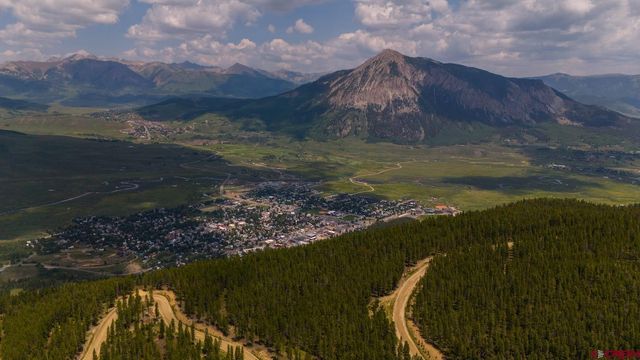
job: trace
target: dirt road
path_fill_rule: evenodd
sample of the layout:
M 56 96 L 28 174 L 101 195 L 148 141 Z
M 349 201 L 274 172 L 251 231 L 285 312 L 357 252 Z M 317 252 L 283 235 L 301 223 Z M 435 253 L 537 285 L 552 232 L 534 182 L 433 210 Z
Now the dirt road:
M 420 338 L 420 334 L 417 333 L 414 326 L 410 326 L 406 317 L 408 304 L 415 289 L 419 282 L 425 274 L 431 261 L 431 257 L 422 261 L 410 272 L 408 277 L 401 282 L 397 290 L 383 301 L 392 301 L 393 305 L 393 311 L 392 315 L 397 335 L 401 342 L 408 342 L 410 350 L 412 355 L 427 355 L 431 359 L 440 360 L 444 359 L 443 354 L 433 346 Z M 414 338 L 419 342 L 419 347 Z M 410 331 L 411 327 L 415 331 Z
M 361 186 L 368 187 L 368 190 L 351 194 L 354 195 L 375 192 L 375 188 L 370 184 L 358 178 L 363 177 L 368 177 L 375 176 L 383 174 L 387 172 L 403 169 L 402 163 L 398 162 L 395 167 L 381 170 L 381 171 L 349 178 L 349 180 L 352 184 Z
M 83 353 L 80 355 L 79 360 L 93 360 L 93 352 L 99 355 L 101 346 L 107 339 L 109 327 L 116 321 L 117 317 L 117 308 L 112 308 L 98 324 L 95 328 L 91 330 L 89 335 L 90 339 L 84 348 Z
M 186 316 L 178 307 L 175 300 L 175 295 L 169 291 L 154 291 L 153 295 L 154 301 L 158 304 L 158 308 L 160 315 L 164 322 L 168 324 L 173 320 L 176 324 L 180 322 L 189 327 L 194 322 Z M 270 359 L 270 357 L 266 357 L 262 354 L 256 354 L 239 343 L 223 337 L 221 333 L 216 328 L 195 322 L 194 327 L 196 331 L 196 339 L 204 341 L 205 337 L 205 329 L 207 329 L 210 335 L 221 341 L 221 350 L 226 351 L 228 346 L 236 347 L 243 346 L 245 360 L 257 360 Z M 148 293 L 144 291 L 139 291 L 140 295 L 144 298 Z
M 87 342 L 78 360 L 93 360 L 93 352 L 100 353 L 100 349 L 102 345 L 107 339 L 109 327 L 117 320 L 117 308 L 112 308 L 89 333 Z M 192 320 L 187 317 L 177 306 L 174 293 L 169 291 L 154 291 L 153 297 L 158 306 L 160 316 L 167 325 L 173 320 L 177 325 L 180 321 L 184 326 L 191 326 Z M 195 338 L 204 341 L 206 328 L 210 335 L 221 341 L 221 351 L 226 352 L 228 346 L 236 347 L 243 346 L 244 352 L 244 358 L 247 360 L 260 360 L 271 359 L 266 350 L 256 351 L 252 351 L 244 347 L 242 343 L 236 342 L 223 336 L 216 328 L 202 324 L 196 323 L 194 327 L 196 331 Z M 148 295 L 148 292 L 139 289 L 140 296 L 144 298 Z

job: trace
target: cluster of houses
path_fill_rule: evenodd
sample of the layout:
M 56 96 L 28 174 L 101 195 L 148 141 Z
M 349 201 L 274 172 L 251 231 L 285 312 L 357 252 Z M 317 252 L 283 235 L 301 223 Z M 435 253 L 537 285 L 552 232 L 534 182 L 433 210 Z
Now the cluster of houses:
M 80 246 L 90 247 L 97 250 L 112 249 L 123 255 L 135 255 L 146 269 L 183 265 L 196 260 L 243 254 L 268 248 L 279 248 L 303 245 L 367 227 L 378 221 L 388 221 L 401 217 L 417 218 L 422 216 L 439 214 L 456 215 L 458 210 L 444 205 L 433 208 L 425 208 L 415 201 L 390 201 L 355 195 L 337 195 L 326 197 L 313 189 L 312 184 L 268 182 L 260 185 L 239 197 L 213 200 L 208 203 L 169 209 L 161 208 L 124 217 L 92 217 L 76 219 L 73 225 L 52 236 L 52 241 L 42 242 L 48 244 L 46 251 L 53 252 Z

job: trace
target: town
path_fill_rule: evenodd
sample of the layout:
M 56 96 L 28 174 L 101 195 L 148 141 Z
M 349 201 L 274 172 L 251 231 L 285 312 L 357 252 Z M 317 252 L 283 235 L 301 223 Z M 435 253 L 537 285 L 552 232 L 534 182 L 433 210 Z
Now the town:
M 174 266 L 179 266 L 198 260 L 245 254 L 266 249 L 299 246 L 365 228 L 379 222 L 387 222 L 402 218 L 415 219 L 430 215 L 457 215 L 459 210 L 442 204 L 434 208 L 427 208 L 412 200 L 402 201 L 382 200 L 367 196 L 343 194 L 324 196 L 309 183 L 265 182 L 247 191 L 230 193 L 223 197 L 208 200 L 197 204 L 168 209 L 162 208 L 122 217 L 89 217 L 75 219 L 73 225 L 54 234 L 45 241 L 35 241 L 32 246 L 41 254 L 50 254 L 75 248 L 86 247 L 98 252 L 115 251 L 121 256 L 135 256 L 145 270 Z

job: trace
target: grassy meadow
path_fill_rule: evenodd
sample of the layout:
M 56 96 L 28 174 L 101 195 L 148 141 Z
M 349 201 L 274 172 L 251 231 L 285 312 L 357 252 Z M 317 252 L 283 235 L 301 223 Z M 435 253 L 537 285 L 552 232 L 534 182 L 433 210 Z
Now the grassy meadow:
M 0 129 L 26 133 L 0 132 L 0 240 L 30 239 L 67 224 L 77 216 L 100 215 L 120 215 L 156 207 L 171 206 L 193 202 L 212 192 L 228 177 L 238 184 L 281 178 L 285 175 L 318 182 L 318 189 L 329 194 L 338 192 L 363 193 L 390 199 L 416 199 L 426 204 L 444 203 L 466 210 L 480 209 L 525 198 L 540 197 L 577 198 L 611 204 L 626 204 L 640 202 L 640 188 L 631 182 L 614 179 L 607 176 L 550 167 L 554 163 L 570 165 L 575 161 L 573 153 L 558 149 L 587 147 L 585 141 L 607 148 L 615 148 L 616 135 L 609 131 L 599 135 L 579 129 L 549 125 L 545 130 L 551 145 L 534 143 L 513 145 L 487 127 L 451 127 L 427 145 L 402 145 L 353 139 L 325 141 L 297 140 L 267 132 L 243 122 L 236 123 L 216 115 L 205 115 L 188 122 L 162 122 L 166 131 L 149 139 L 134 139 L 124 131 L 130 126 L 126 122 L 100 119 L 88 115 L 92 111 L 54 107 L 46 114 L 6 115 L 0 118 Z M 629 173 L 638 173 L 640 162 L 636 157 L 616 161 L 605 156 L 594 165 L 583 159 L 580 164 L 621 169 Z M 451 145 L 446 142 L 462 142 L 468 132 L 475 132 L 476 138 L 471 138 L 466 145 Z M 542 147 L 556 149 L 547 152 L 535 151 Z M 526 136 L 512 133 L 511 138 Z M 88 140 L 98 138 L 118 141 Z

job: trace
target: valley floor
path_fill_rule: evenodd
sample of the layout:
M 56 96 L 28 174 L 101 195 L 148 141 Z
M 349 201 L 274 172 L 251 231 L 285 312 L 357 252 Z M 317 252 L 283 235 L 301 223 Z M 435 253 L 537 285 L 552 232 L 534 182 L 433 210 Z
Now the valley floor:
M 580 129 L 553 128 L 548 130 L 551 139 L 545 144 L 479 140 L 462 145 L 443 143 L 403 145 L 354 139 L 320 141 L 295 139 L 263 131 L 248 131 L 238 124 L 216 115 L 204 115 L 191 121 L 154 123 L 102 118 L 69 110 L 69 113 L 6 116 L 0 120 L 0 199 L 0 251 L 0 266 L 32 253 L 23 244 L 69 224 L 76 218 L 90 216 L 122 216 L 156 208 L 181 206 L 215 198 L 234 186 L 252 186 L 260 182 L 296 179 L 318 184 L 317 189 L 327 195 L 346 193 L 396 200 L 416 199 L 425 207 L 451 206 L 464 211 L 478 210 L 527 198 L 573 198 L 614 205 L 640 203 L 640 155 L 622 146 L 611 145 L 611 134 L 582 134 Z M 26 135 L 1 130 L 19 131 Z

